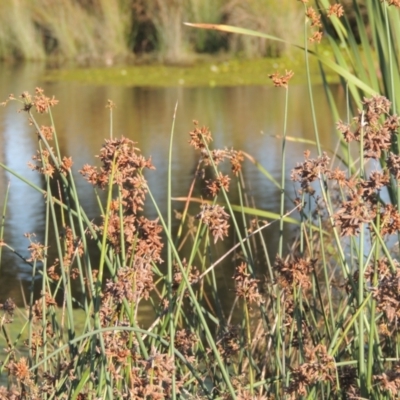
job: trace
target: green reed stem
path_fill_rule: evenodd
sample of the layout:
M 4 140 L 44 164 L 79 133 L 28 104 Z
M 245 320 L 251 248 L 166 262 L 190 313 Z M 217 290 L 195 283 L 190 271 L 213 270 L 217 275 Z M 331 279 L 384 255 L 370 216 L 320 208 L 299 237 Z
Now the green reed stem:
M 109 327 L 99 328 L 89 332 L 85 333 L 75 338 L 70 340 L 65 344 L 55 350 L 45 358 L 40 361 L 31 367 L 30 366 L 30 371 L 36 371 L 41 365 L 50 360 L 61 352 L 65 350 L 70 346 L 80 343 L 87 338 L 93 339 L 97 336 L 102 337 L 100 334 L 112 331 L 130 331 L 139 334 L 152 337 L 162 344 L 164 347 L 169 348 L 169 342 L 159 336 L 159 335 L 137 327 L 121 326 L 113 326 Z M 175 354 L 180 360 L 191 372 L 198 382 L 207 397 L 211 399 L 210 392 L 202 378 L 197 372 L 190 362 L 177 350 L 175 348 Z
M 366 388 L 365 363 L 365 350 L 364 346 L 365 342 L 364 337 L 364 316 L 365 318 L 364 308 L 360 311 L 359 315 L 358 338 L 359 372 L 361 395 L 364 397 L 368 395 Z M 363 302 L 364 298 L 364 243 L 365 239 L 364 234 L 364 223 L 362 223 L 360 227 L 359 250 L 359 266 L 358 289 L 358 306 L 360 307 Z
M 173 259 L 171 245 L 167 246 L 168 270 L 168 296 L 169 306 L 168 304 L 169 312 L 169 331 L 171 340 L 170 341 L 169 354 L 174 360 L 175 348 L 175 344 L 174 340 L 175 334 L 174 314 L 173 295 L 172 287 L 173 277 Z M 170 139 L 168 165 L 167 190 L 167 229 L 172 237 L 172 164 L 173 144 L 174 132 L 178 103 L 176 103 L 172 123 L 170 135 Z M 175 369 L 172 374 L 172 399 L 176 400 L 176 380 Z
M 4 240 L 5 224 L 7 212 L 8 199 L 9 195 L 10 187 L 10 183 L 8 183 L 6 191 L 4 197 L 4 202 L 0 226 L 0 243 L 3 243 Z M 4 247 L 0 245 L 0 273 L 1 271 L 2 250 L 2 248 Z
M 254 277 L 254 268 L 249 257 L 248 252 L 244 244 L 242 236 L 234 213 L 228 196 L 226 191 L 222 186 L 221 191 L 223 194 L 226 206 L 228 208 L 230 217 L 231 217 L 238 239 L 241 244 L 241 248 L 243 252 L 244 257 L 248 262 L 249 270 Z M 214 172 L 215 176 L 218 176 L 219 172 L 217 167 L 214 161 L 210 150 L 207 143 L 203 137 L 203 143 L 207 152 L 208 156 Z
M 250 395 L 254 397 L 254 380 L 252 360 L 251 350 L 252 340 L 251 332 L 250 319 L 248 305 L 246 300 L 244 300 L 244 306 L 245 320 L 246 328 L 247 344 L 246 344 L 248 356 L 249 364 L 249 375 Z
M 202 310 L 188 279 L 187 274 L 183 266 L 173 240 L 171 234 L 159 208 L 149 187 L 148 188 L 148 193 L 153 203 L 168 240 L 168 246 L 171 246 L 172 252 L 176 259 L 181 273 L 184 280 L 197 315 L 200 321 L 202 328 L 213 353 L 216 359 L 218 367 L 219 367 L 224 381 L 233 399 L 236 399 L 235 391 L 230 380 L 229 374 L 216 346 L 216 344 L 206 321 Z
M 46 253 L 46 257 L 43 263 L 42 291 L 42 293 L 46 293 L 48 289 L 47 273 L 47 269 L 46 265 L 47 261 L 47 250 L 49 243 L 50 207 L 50 200 L 46 204 L 46 210 L 45 219 L 46 217 L 45 226 L 45 231 L 44 246 Z M 44 344 L 48 343 L 47 340 L 46 322 L 45 313 L 43 313 L 42 324 L 42 338 Z M 46 311 L 46 305 L 45 296 L 42 296 L 42 309 Z M 43 348 L 43 356 L 46 357 L 47 355 L 48 347 L 46 344 Z M 47 190 L 48 196 L 51 192 L 49 182 L 47 182 Z M 44 363 L 44 371 L 48 371 L 48 363 Z M 30 319 L 30 329 L 32 325 L 32 320 L 30 315 L 29 321 Z M 32 311 L 31 306 L 30 308 L 30 314 Z M 38 360 L 36 358 L 36 363 Z
M 279 239 L 278 252 L 280 258 L 282 258 L 283 248 L 283 231 L 284 223 L 283 218 L 285 206 L 285 192 L 286 170 L 286 143 L 287 127 L 288 109 L 289 87 L 290 86 L 286 86 L 285 104 L 284 120 L 283 133 L 282 145 L 281 156 L 281 170 L 280 207 L 279 235 Z
M 358 332 L 358 363 L 361 395 L 364 397 L 367 396 L 365 369 L 365 350 L 364 346 L 365 342 L 364 337 L 364 320 L 365 314 L 363 308 L 359 313 Z M 364 223 L 360 223 L 360 232 L 358 248 L 359 267 L 358 286 L 358 306 L 360 307 L 364 299 L 364 244 L 365 240 L 364 231 L 365 227 Z M 360 137 L 360 176 L 363 180 L 365 176 L 364 165 L 364 114 L 362 114 Z
M 248 232 L 248 228 L 246 219 L 246 215 L 244 211 L 244 206 L 245 206 L 243 197 L 243 193 L 240 182 L 237 178 L 237 184 L 239 201 L 240 209 L 241 209 L 240 214 L 242 218 L 243 227 L 245 232 Z M 246 245 L 248 252 L 250 260 L 254 260 L 254 258 L 252 252 L 251 245 L 250 241 L 246 241 Z
M 344 329 L 339 325 L 334 334 L 330 345 L 328 351 L 329 355 L 335 356 L 340 346 L 347 336 L 348 332 L 352 328 L 360 314 L 364 309 L 366 307 L 372 296 L 372 293 L 369 293 L 365 298 L 363 302 L 357 309 L 355 313 L 354 313 Z
M 371 323 L 370 328 L 368 340 L 368 353 L 366 371 L 366 388 L 368 393 L 372 393 L 372 378 L 374 363 L 374 352 L 375 342 L 374 338 L 376 330 L 376 325 L 375 321 L 376 315 L 376 300 L 372 298 L 371 304 L 370 315 L 370 319 Z M 376 288 L 378 284 L 378 272 L 379 246 L 376 244 L 374 254 L 374 272 L 372 284 Z M 380 215 L 378 212 L 377 217 L 377 225 L 379 230 L 380 224 Z
M 50 106 L 48 109 L 49 118 L 50 116 L 51 125 L 54 131 L 53 136 L 53 140 L 55 144 L 55 148 L 57 156 L 58 162 L 58 166 L 56 162 L 55 166 L 56 164 L 58 167 L 62 160 L 59 146 L 57 133 L 51 108 Z M 42 140 L 44 139 L 43 135 L 41 133 L 40 128 L 38 131 L 40 136 Z M 33 118 L 33 116 L 31 110 L 29 112 L 30 117 Z M 37 127 L 38 129 L 36 122 L 35 120 L 36 129 Z
M 391 37 L 392 37 L 390 30 L 390 24 L 388 16 L 388 5 L 386 1 L 384 1 L 382 6 L 384 10 L 384 23 L 386 30 L 387 50 L 388 54 L 389 72 L 388 82 L 390 89 L 390 97 L 392 104 L 393 113 L 396 114 L 396 96 L 395 85 L 393 60 L 392 47 Z
M 107 242 L 108 228 L 112 198 L 112 194 L 115 174 L 117 165 L 116 166 L 117 152 L 115 152 L 113 160 L 112 169 L 109 182 L 108 188 L 107 201 L 107 205 L 105 211 L 103 229 L 103 234 L 101 247 L 101 251 L 99 265 L 98 280 L 96 292 L 96 313 L 98 310 L 100 299 L 101 286 L 103 282 L 103 275 L 107 249 Z
M 315 139 L 317 147 L 318 155 L 321 155 L 322 153 L 317 123 L 315 110 L 314 106 L 313 93 L 311 79 L 311 75 L 309 61 L 309 56 L 307 28 L 307 21 L 304 25 L 304 52 L 306 68 L 307 84 L 310 102 L 311 112 L 314 129 Z M 304 7 L 305 13 L 307 8 L 305 3 Z

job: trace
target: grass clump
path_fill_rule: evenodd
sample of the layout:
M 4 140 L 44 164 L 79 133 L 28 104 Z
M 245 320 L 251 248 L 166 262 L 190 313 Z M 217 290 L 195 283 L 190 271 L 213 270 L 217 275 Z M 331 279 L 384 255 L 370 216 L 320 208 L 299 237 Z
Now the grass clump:
M 305 152 L 303 161 L 292 166 L 290 189 L 285 179 L 287 111 L 283 120 L 281 182 L 272 181 L 282 193 L 279 213 L 275 215 L 249 206 L 242 170 L 245 161 L 251 161 L 269 176 L 253 158 L 237 149 L 213 149 L 211 131 L 195 122 L 187 141 L 198 151 L 199 159 L 190 189 L 178 214 L 178 228 L 173 225 L 171 162 L 173 158 L 174 120 L 172 125 L 167 176 L 166 215 L 162 214 L 145 177 L 153 168 L 152 161 L 141 154 L 137 144 L 126 138 L 115 138 L 112 129 L 99 154 L 100 166 L 84 165 L 80 172 L 98 194 L 99 217 L 91 222 L 81 205 L 71 170 L 74 164 L 70 156 L 60 154 L 51 110 L 58 102 L 37 89 L 35 94 L 24 93 L 18 99 L 38 137 L 38 152 L 30 167 L 43 175 L 44 188 L 25 182 L 44 195 L 46 232 L 41 244 L 31 236 L 30 258 L 25 261 L 32 267 L 32 282 L 40 274 L 41 295 L 36 299 L 31 291 L 22 331 L 12 338 L 9 328 L 16 310 L 12 298 L 2 302 L 1 330 L 7 344 L 0 372 L 9 376 L 8 386 L 0 387 L 2 397 L 39 398 L 151 398 L 314 399 L 396 398 L 400 395 L 398 323 L 400 298 L 399 285 L 400 267 L 392 238 L 399 238 L 400 222 L 398 195 L 400 164 L 397 143 L 400 119 L 396 113 L 396 99 L 373 92 L 359 101 L 354 97 L 354 110 L 348 98 L 347 117 L 337 122 L 343 152 L 332 155 L 322 151 L 315 123 L 315 150 Z M 348 68 L 312 52 L 322 62 L 349 80 L 355 90 L 371 89 Z M 217 270 L 223 260 L 231 266 L 232 302 L 226 307 L 227 293 L 221 293 Z M 293 71 L 270 73 L 274 84 L 286 93 L 286 108 Z M 312 25 L 311 40 L 317 42 L 322 34 L 321 17 L 314 9 L 304 8 Z M 150 303 L 155 316 L 150 326 L 140 326 L 140 313 Z M 276 228 L 277 248 L 269 249 L 262 231 Z M 78 306 L 87 316 L 82 327 L 76 327 L 73 310 Z M 50 126 L 38 126 L 36 113 L 48 113 Z M 157 212 L 157 218 L 146 218 L 147 198 Z M 293 223 L 294 240 L 283 236 L 286 223 Z M 334 18 L 342 18 L 339 6 L 327 8 Z M 202 199 L 194 196 L 196 182 L 202 183 Z M 231 239 L 229 250 L 221 255 L 220 243 Z M 243 33 L 243 29 L 223 26 L 217 29 Z M 230 193 L 237 190 L 239 204 L 232 204 Z M 386 23 L 389 4 L 381 4 Z M 51 246 L 57 251 L 53 260 L 48 256 Z M 313 113 L 313 93 L 310 85 L 310 108 Z M 72 291 L 72 282 L 79 288 L 78 295 Z M 396 82 L 389 73 L 390 89 Z M 114 104 L 109 102 L 111 122 Z M 309 51 L 305 40 L 306 66 Z M 18 354 L 24 345 L 27 355 Z M 26 344 L 20 341 L 28 332 Z
M 125 137 L 115 138 L 112 129 L 99 154 L 100 166 L 83 165 L 80 173 L 96 190 L 104 193 L 99 199 L 99 218 L 91 222 L 81 206 L 71 171 L 73 159 L 58 153 L 55 125 L 38 126 L 35 113 L 50 113 L 57 101 L 37 89 L 35 95 L 24 93 L 19 99 L 39 138 L 39 151 L 30 167 L 43 175 L 45 185 L 43 189 L 26 182 L 45 195 L 46 211 L 46 232 L 42 243 L 29 235 L 31 258 L 24 260 L 32 267 L 32 282 L 40 275 L 41 295 L 37 298 L 30 292 L 25 322 L 19 333 L 12 337 L 10 328 L 17 313 L 12 298 L 3 301 L 2 333 L 7 344 L 0 371 L 9 377 L 8 386 L 0 389 L 6 398 L 13 395 L 31 399 L 92 397 L 171 398 L 175 397 L 226 398 L 297 398 L 304 396 L 335 398 L 369 396 L 387 398 L 398 392 L 396 345 L 399 294 L 397 282 L 400 268 L 386 239 L 400 230 L 400 215 L 396 207 L 385 203 L 383 193 L 400 174 L 396 157 L 388 150 L 398 131 L 399 118 L 390 114 L 390 103 L 384 96 L 366 99 L 352 124 L 339 123 L 346 141 L 354 142 L 368 163 L 387 156 L 388 169 L 368 172 L 361 160 L 356 174 L 326 154 L 312 158 L 308 151 L 304 161 L 293 168 L 291 178 L 297 187 L 292 209 L 276 215 L 279 243 L 275 259 L 271 261 L 262 231 L 276 226 L 255 217 L 264 213 L 247 205 L 241 172 L 246 155 L 235 149 L 213 149 L 211 132 L 196 122 L 187 140 L 199 153 L 198 167 L 179 219 L 179 228 L 173 228 L 171 178 L 168 174 L 167 217 L 161 214 L 145 178 L 154 168 L 150 159 L 143 156 L 135 143 Z M 223 260 L 231 264 L 233 302 L 228 309 L 224 306 L 215 270 Z M 283 240 L 283 225 L 290 215 L 298 214 L 298 236 L 291 244 Z M 284 75 L 272 74 L 271 79 L 289 95 L 289 83 L 292 73 L 288 70 Z M 150 302 L 155 317 L 150 326 L 141 327 L 140 316 Z M 203 182 L 204 199 L 199 210 L 192 193 L 196 181 Z M 145 198 L 149 196 L 159 216 L 155 220 L 145 217 Z M 218 243 L 233 236 L 237 238 L 231 249 L 221 256 Z M 240 194 L 239 208 L 230 202 L 228 194 L 236 187 Z M 84 311 L 85 321 L 78 327 L 74 318 L 76 307 Z M 57 255 L 53 259 L 48 256 L 50 247 L 55 247 Z M 283 188 L 284 199 L 290 199 L 289 191 Z M 231 172 L 222 167 L 225 162 L 230 166 Z M 107 105 L 112 113 L 114 103 Z

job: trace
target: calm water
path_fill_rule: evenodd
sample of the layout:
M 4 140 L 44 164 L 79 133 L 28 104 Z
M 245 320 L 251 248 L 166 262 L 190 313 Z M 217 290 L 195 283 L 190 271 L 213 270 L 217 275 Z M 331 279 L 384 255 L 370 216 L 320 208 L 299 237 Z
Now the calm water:
M 188 133 L 193 127 L 192 120 L 197 119 L 202 124 L 209 126 L 213 134 L 215 148 L 232 147 L 246 151 L 254 157 L 276 178 L 280 181 L 281 149 L 282 141 L 274 136 L 282 135 L 285 98 L 285 89 L 271 87 L 193 88 L 176 87 L 166 88 L 151 88 L 103 86 L 93 86 L 71 83 L 43 83 L 44 68 L 40 65 L 18 66 L 0 66 L 0 101 L 5 100 L 10 93 L 18 95 L 27 89 L 32 94 L 36 86 L 43 87 L 47 95 L 54 95 L 60 102 L 54 109 L 55 122 L 62 153 L 73 157 L 78 189 L 81 195 L 82 204 L 91 219 L 98 215 L 97 207 L 92 188 L 76 172 L 86 163 L 95 163 L 94 155 L 98 153 L 104 140 L 109 134 L 109 114 L 105 107 L 109 98 L 118 105 L 114 113 L 114 136 L 123 135 L 136 141 L 145 156 L 151 156 L 157 170 L 146 174 L 151 190 L 162 207 L 166 192 L 166 178 L 167 156 L 173 112 L 177 101 L 178 107 L 175 131 L 173 166 L 173 196 L 186 196 L 197 161 L 195 153 L 188 147 Z M 42 239 L 44 208 L 43 199 L 38 193 L 4 170 L 0 170 L 0 206 L 3 207 L 5 188 L 9 183 L 11 187 L 5 224 L 5 242 L 27 257 L 28 240 L 23 237 L 24 232 L 36 232 L 38 241 Z M 33 129 L 28 126 L 25 114 L 17 112 L 18 103 L 10 103 L 7 107 L 0 109 L 0 160 L 20 174 L 42 187 L 42 178 L 26 166 L 36 151 L 37 139 Z M 22 288 L 28 287 L 31 271 L 13 254 L 3 247 L 0 275 L 0 303 L 10 296 L 19 304 L 23 303 Z M 307 86 L 290 86 L 288 135 L 299 138 L 314 140 Z M 248 162 L 243 169 L 250 196 L 258 208 L 278 212 L 279 194 L 273 185 Z M 323 87 L 315 87 L 314 92 L 318 124 L 324 149 L 334 151 L 337 141 Z M 290 169 L 303 159 L 303 151 L 309 147 L 315 156 L 314 146 L 290 142 L 287 146 L 287 178 L 289 186 Z M 266 232 L 269 249 L 272 255 L 276 252 L 276 238 Z M 220 280 L 233 275 L 233 267 L 230 263 L 227 271 L 219 271 Z M 333 89 L 336 99 L 342 104 L 343 95 L 338 87 Z M 154 211 L 150 206 L 147 216 L 155 217 Z M 177 211 L 183 207 L 179 202 L 175 204 Z M 293 206 L 288 203 L 287 210 Z

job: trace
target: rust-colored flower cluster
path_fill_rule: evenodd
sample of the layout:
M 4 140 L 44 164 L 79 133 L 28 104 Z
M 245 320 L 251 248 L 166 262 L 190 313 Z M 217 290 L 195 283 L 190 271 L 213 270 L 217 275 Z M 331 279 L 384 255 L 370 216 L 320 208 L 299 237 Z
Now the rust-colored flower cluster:
M 399 332 L 398 321 L 400 317 L 400 267 L 398 263 L 395 264 L 395 272 L 390 266 L 387 258 L 382 258 L 377 261 L 376 275 L 377 286 L 374 285 L 374 269 L 371 265 L 366 271 L 365 274 L 371 284 L 371 290 L 376 301 L 377 310 L 383 313 L 385 317 L 386 330 L 393 330 L 398 334 Z
M 201 220 L 208 228 L 212 234 L 214 238 L 214 244 L 220 239 L 222 240 L 228 236 L 228 230 L 229 226 L 228 221 L 230 215 L 225 212 L 224 208 L 218 205 L 202 205 L 201 207 L 202 211 L 195 217 Z
M 54 96 L 51 98 L 45 96 L 44 94 L 44 90 L 38 87 L 35 90 L 35 94 L 33 104 L 34 105 L 37 112 L 41 114 L 48 112 L 50 107 L 53 107 L 58 104 L 59 100 L 56 100 Z
M 43 137 L 48 141 L 49 141 L 53 140 L 54 130 L 55 129 L 51 126 L 44 126 L 42 125 L 40 129 L 40 132 Z
M 311 275 L 314 270 L 315 266 L 316 260 L 312 260 L 301 258 L 295 258 L 289 261 L 285 261 L 281 258 L 277 257 L 275 261 L 274 268 L 277 274 L 277 283 L 285 290 L 292 292 L 293 287 L 300 288 L 305 291 L 311 287 Z
M 26 233 L 24 236 L 28 238 L 30 242 L 30 246 L 29 244 L 28 249 L 29 250 L 31 254 L 30 258 L 26 260 L 30 262 L 37 261 L 42 261 L 45 259 L 46 255 L 47 247 L 42 244 L 32 239 L 33 238 L 35 237 L 35 234 Z
M 311 26 L 311 28 L 317 29 L 313 31 L 312 35 L 309 39 L 310 42 L 314 42 L 319 43 L 322 39 L 323 34 L 322 30 L 321 15 L 311 6 L 306 9 L 306 17 L 310 20 Z
M 309 326 L 303 319 L 300 326 L 295 321 L 295 313 L 298 302 L 296 293 L 300 292 L 305 298 L 311 286 L 311 277 L 315 270 L 316 260 L 312 260 L 304 258 L 296 257 L 286 260 L 277 256 L 273 267 L 275 272 L 276 282 L 282 292 L 282 298 L 281 300 L 284 311 L 284 319 L 283 326 L 295 329 L 290 333 L 291 341 L 291 345 L 295 348 L 299 348 L 299 342 L 298 338 L 301 337 L 303 344 L 307 344 L 312 345 L 312 334 Z
M 189 283 L 193 283 L 197 282 L 200 273 L 199 273 L 198 269 L 194 266 L 189 266 L 186 259 L 182 259 L 182 265 L 186 273 Z M 182 282 L 184 278 L 181 270 L 178 264 L 176 263 L 174 264 L 173 285 L 173 290 L 177 290 L 179 286 Z
M 251 278 L 251 275 L 248 271 L 248 267 L 246 263 L 242 262 L 237 268 L 233 278 L 235 282 L 235 292 L 237 297 L 246 301 L 250 305 L 253 303 L 259 305 L 264 302 L 262 297 L 259 291 L 258 287 L 260 280 L 258 279 Z
M 398 8 L 400 8 L 400 0 L 381 0 L 381 2 L 387 2 L 389 6 L 393 6 L 392 5 Z
M 219 353 L 226 363 L 230 363 L 233 357 L 237 355 L 237 354 L 241 348 L 241 331 L 240 326 L 236 325 L 230 325 L 223 328 L 219 334 L 217 339 L 217 345 Z
M 314 347 L 305 347 L 305 357 L 306 361 L 296 368 L 292 368 L 290 379 L 290 383 L 287 389 L 290 399 L 296 400 L 299 396 L 303 396 L 307 395 L 309 387 L 319 382 L 327 382 L 331 384 L 335 384 L 336 372 L 336 368 L 334 358 L 328 354 L 326 347 L 321 344 Z
M 337 127 L 339 131 L 343 134 L 345 141 L 350 142 L 354 141 L 361 142 L 362 137 L 364 148 L 364 157 L 378 159 L 381 157 L 382 153 L 390 149 L 393 137 L 397 134 L 400 118 L 396 115 L 389 115 L 391 104 L 389 100 L 382 96 L 375 96 L 369 99 L 364 98 L 363 105 L 363 109 L 359 111 L 357 116 L 353 120 L 354 128 L 352 131 L 351 125 L 339 121 Z M 380 121 L 384 118 L 383 123 Z
M 222 188 L 226 191 L 230 191 L 229 190 L 230 177 L 227 175 L 225 175 L 220 172 L 216 179 L 206 180 L 207 185 L 207 189 L 211 196 L 213 197 L 217 196 L 220 191 Z
M 344 9 L 342 5 L 338 3 L 332 5 L 330 5 L 327 14 L 328 18 L 329 17 L 335 16 L 339 18 L 343 16 L 344 14 Z
M 193 121 L 195 126 L 194 130 L 189 133 L 190 137 L 189 144 L 196 149 L 200 150 L 201 162 L 204 166 L 203 173 L 205 168 L 217 166 L 227 159 L 230 163 L 232 172 L 237 177 L 242 168 L 242 163 L 244 159 L 242 152 L 231 149 L 209 149 L 208 146 L 212 139 L 211 133 L 208 128 L 203 126 L 200 129 L 197 121 Z M 206 180 L 206 188 L 207 194 L 216 197 L 222 189 L 229 192 L 230 177 L 218 171 L 215 178 Z M 215 173 L 212 167 L 212 173 L 215 174 Z
M 286 70 L 284 75 L 281 75 L 277 72 L 268 76 L 272 81 L 273 82 L 275 87 L 283 87 L 286 89 L 288 88 L 288 84 L 290 80 L 293 76 L 294 72 L 290 70 Z
M 36 155 L 31 156 L 35 163 L 28 162 L 28 166 L 34 171 L 38 171 L 38 172 L 51 178 L 53 178 L 56 168 L 54 165 L 50 152 L 46 149 L 42 149 L 41 151 L 38 150 Z M 53 149 L 49 149 L 52 151 L 53 153 Z
M 4 106 L 10 101 L 15 100 L 22 102 L 23 106 L 22 111 L 30 111 L 34 106 L 38 113 L 42 114 L 48 112 L 50 108 L 58 104 L 59 101 L 53 96 L 52 98 L 45 96 L 43 89 L 37 86 L 35 90 L 35 94 L 33 97 L 29 92 L 25 91 L 17 99 L 12 93 L 6 101 L 0 104 Z
M 358 377 L 358 373 L 357 369 L 353 366 L 344 366 L 338 369 L 338 373 L 341 391 L 345 393 L 348 399 L 359 399 L 361 396 L 361 392 L 359 387 L 357 383 Z
M 363 107 L 354 119 L 352 124 L 347 124 L 339 121 L 337 128 L 343 135 L 345 141 L 363 143 L 363 153 L 365 159 L 379 159 L 384 158 L 386 162 L 386 168 L 369 172 L 367 177 L 362 176 L 348 177 L 346 172 L 337 167 L 331 171 L 329 164 L 331 159 L 325 154 L 315 159 L 309 159 L 309 151 L 305 155 L 306 160 L 294 168 L 291 175 L 291 179 L 301 183 L 301 193 L 305 192 L 313 195 L 317 189 L 311 185 L 318 180 L 324 185 L 328 184 L 332 187 L 331 182 L 336 182 L 341 189 L 341 199 L 333 216 L 336 226 L 340 227 L 341 235 L 346 236 L 358 235 L 363 225 L 368 226 L 373 231 L 371 224 L 376 223 L 377 216 L 379 216 L 380 226 L 380 234 L 385 235 L 398 234 L 400 226 L 400 215 L 396 206 L 384 206 L 380 200 L 381 191 L 390 185 L 390 174 L 397 180 L 400 176 L 400 158 L 390 151 L 399 128 L 399 117 L 390 114 L 391 103 L 382 95 L 363 99 Z
M 319 157 L 315 159 L 309 159 L 310 154 L 308 150 L 305 153 L 305 160 L 302 164 L 298 164 L 292 171 L 291 176 L 292 181 L 297 181 L 301 183 L 301 186 L 304 191 L 309 193 L 313 193 L 314 191 L 311 186 L 311 183 L 315 181 L 323 174 L 327 172 L 330 160 L 326 153 Z
M 17 361 L 10 361 L 7 365 L 7 367 L 10 377 L 14 379 L 17 384 L 22 388 L 21 397 L 15 397 L 16 399 L 21 398 L 30 398 L 35 399 L 38 394 L 38 389 L 34 382 L 34 377 L 32 373 L 29 369 L 28 361 L 26 357 L 22 357 Z M 9 396 L 5 398 L 10 398 Z M 15 391 L 18 393 L 18 390 Z
M 195 351 L 195 346 L 199 340 L 196 334 L 188 328 L 184 329 L 181 329 L 176 332 L 174 340 L 175 346 L 180 353 L 186 357 L 186 359 L 192 363 L 196 362 L 194 357 Z
M 190 137 L 189 144 L 196 149 L 206 149 L 206 145 L 208 145 L 212 140 L 212 136 L 210 130 L 206 127 L 204 126 L 200 128 L 199 125 L 198 121 L 194 120 L 193 122 L 194 124 L 194 128 L 193 130 L 189 132 Z
M 125 248 L 128 256 L 134 252 L 136 259 L 141 259 L 147 266 L 152 261 L 161 262 L 161 251 L 163 246 L 160 235 L 162 229 L 157 220 L 152 221 L 138 214 L 143 208 L 147 187 L 147 183 L 142 174 L 144 169 L 154 169 L 150 159 L 146 159 L 139 154 L 139 150 L 131 140 L 123 137 L 119 139 L 112 139 L 106 140 L 99 156 L 102 165 L 100 169 L 86 164 L 80 172 L 90 183 L 103 189 L 110 184 L 116 184 L 120 189 L 121 196 L 112 202 L 108 217 L 108 224 L 107 239 L 118 254 L 121 250 L 121 236 L 125 238 Z M 101 232 L 104 224 L 96 229 Z M 123 217 L 121 221 L 120 207 Z M 112 176 L 114 182 L 110 182 Z
M 344 236 L 354 236 L 359 234 L 362 224 L 371 222 L 376 215 L 376 211 L 374 207 L 371 207 L 370 203 L 364 201 L 362 197 L 356 194 L 352 194 L 349 200 L 343 202 L 341 208 L 339 208 L 334 216 L 337 226 L 341 226 L 341 234 Z
M 238 176 L 239 172 L 240 172 L 242 167 L 242 163 L 244 159 L 243 153 L 240 151 L 236 151 L 232 149 L 231 150 L 229 156 L 229 160 L 231 164 L 231 169 L 235 176 Z
M 392 369 L 386 371 L 378 375 L 373 375 L 374 383 L 379 386 L 381 390 L 390 394 L 390 398 L 397 399 L 400 389 L 400 363 L 395 363 Z
M 8 318 L 5 318 L 4 321 L 6 323 L 10 323 L 12 320 L 16 306 L 15 302 L 10 298 L 7 299 L 3 302 L 5 303 L 0 303 L 0 310 L 3 310 L 5 314 L 6 314 Z
M 72 279 L 76 279 L 79 275 L 79 271 L 76 267 L 72 267 L 75 259 L 83 256 L 84 250 L 82 240 L 79 238 L 74 236 L 73 230 L 69 226 L 65 226 L 62 233 L 60 237 L 64 244 L 64 256 L 62 259 L 62 266 L 65 272 L 69 273 Z M 58 281 L 60 278 L 59 270 L 60 266 L 60 260 L 56 258 L 51 266 L 47 269 L 47 273 L 49 277 L 55 281 Z

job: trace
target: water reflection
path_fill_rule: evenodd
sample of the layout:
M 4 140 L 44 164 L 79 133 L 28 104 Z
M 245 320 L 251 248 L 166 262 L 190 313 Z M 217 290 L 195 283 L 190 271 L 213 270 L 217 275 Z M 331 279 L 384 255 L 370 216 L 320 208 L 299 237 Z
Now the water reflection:
M 176 103 L 178 107 L 175 129 L 173 165 L 173 196 L 186 196 L 197 161 L 196 155 L 188 146 L 188 131 L 192 129 L 192 120 L 196 119 L 210 127 L 214 138 L 213 146 L 218 148 L 231 147 L 243 150 L 255 157 L 275 178 L 280 179 L 281 151 L 282 141 L 275 137 L 283 134 L 285 90 L 269 87 L 191 88 L 139 88 L 85 85 L 72 83 L 42 83 L 40 78 L 44 72 L 44 66 L 38 64 L 18 67 L 0 66 L 0 98 L 5 99 L 9 93 L 19 94 L 26 90 L 33 92 L 35 86 L 42 86 L 48 95 L 54 94 L 60 103 L 53 111 L 62 153 L 73 157 L 77 186 L 81 196 L 82 205 L 90 218 L 98 217 L 98 207 L 92 188 L 82 179 L 77 171 L 86 163 L 95 163 L 94 155 L 98 153 L 104 139 L 109 136 L 109 115 L 105 105 L 110 98 L 118 105 L 114 112 L 114 136 L 124 135 L 136 141 L 145 156 L 151 156 L 157 169 L 147 174 L 148 182 L 158 203 L 162 206 L 166 191 L 166 174 L 168 150 L 172 120 Z M 6 185 L 10 182 L 11 188 L 5 225 L 5 242 L 27 257 L 28 241 L 22 237 L 25 232 L 37 232 L 38 240 L 42 240 L 44 207 L 41 195 L 7 172 L 0 170 L 0 205 L 3 205 Z M 18 173 L 40 186 L 44 183 L 37 174 L 29 170 L 27 163 L 36 150 L 37 140 L 33 130 L 26 121 L 26 115 L 17 113 L 18 106 L 11 104 L 1 111 L 0 128 L 1 147 L 0 160 Z M 314 134 L 306 86 L 291 86 L 290 90 L 288 118 L 288 136 L 313 140 Z M 11 295 L 17 303 L 22 303 L 21 286 L 27 286 L 30 269 L 8 250 L 3 247 L 0 287 L 0 302 Z M 251 198 L 257 206 L 267 210 L 278 211 L 279 194 L 277 190 L 252 164 L 245 164 L 244 176 Z M 318 123 L 323 147 L 327 149 L 334 149 L 337 141 L 324 92 L 322 87 L 315 87 L 314 92 Z M 307 146 L 290 141 L 287 146 L 287 160 L 286 164 L 288 184 L 290 170 L 303 156 L 303 152 Z M 233 275 L 233 270 L 218 271 L 218 276 L 222 284 Z M 270 252 L 275 253 L 276 237 L 267 237 Z M 156 216 L 153 208 L 149 206 L 147 217 Z M 336 98 L 342 96 L 338 88 L 333 88 Z M 229 248 L 229 243 L 224 243 L 220 253 Z M 176 209 L 182 208 L 181 203 L 176 203 Z

